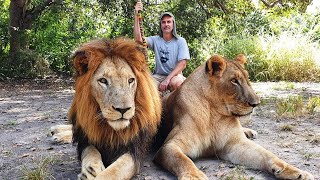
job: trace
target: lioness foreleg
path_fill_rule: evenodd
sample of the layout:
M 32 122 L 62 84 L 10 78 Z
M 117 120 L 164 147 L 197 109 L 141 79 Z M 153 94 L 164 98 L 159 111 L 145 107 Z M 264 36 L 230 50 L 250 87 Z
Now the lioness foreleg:
M 291 165 L 280 159 L 275 155 L 269 151 L 258 145 L 252 141 L 245 138 L 239 142 L 235 144 L 230 144 L 226 146 L 225 151 L 222 152 L 221 158 L 231 161 L 232 163 L 244 165 L 254 168 L 265 170 L 273 174 L 280 179 L 297 179 L 308 180 L 312 180 L 315 178 L 311 174 L 305 171 L 299 169 Z
M 87 147 L 86 147 L 84 151 L 82 152 L 81 157 L 81 174 L 78 175 L 78 179 L 83 180 L 89 180 L 93 179 L 101 172 L 105 169 L 105 168 L 103 164 L 100 152 L 93 146 L 92 145 Z
M 119 157 L 115 162 L 110 165 L 100 173 L 98 175 L 95 179 L 96 180 L 104 180 L 108 179 L 112 180 L 116 179 L 123 180 L 131 179 L 135 174 L 137 171 L 138 164 L 137 166 L 132 156 L 128 153 L 126 153 Z
M 188 179 L 195 179 L 204 180 L 208 179 L 206 175 L 196 167 L 192 160 L 187 156 L 183 153 L 182 149 L 174 142 L 169 141 L 161 147 L 158 151 L 155 156 L 154 161 L 174 174 L 181 180 Z

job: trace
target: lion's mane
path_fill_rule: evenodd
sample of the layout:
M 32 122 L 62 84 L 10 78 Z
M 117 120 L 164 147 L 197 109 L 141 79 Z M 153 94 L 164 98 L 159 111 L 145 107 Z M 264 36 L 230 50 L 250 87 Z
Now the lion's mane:
M 85 147 L 89 144 L 95 145 L 99 151 L 103 151 L 102 155 L 104 160 L 109 163 L 122 153 L 136 148 L 134 156 L 136 160 L 139 158 L 141 151 L 145 151 L 148 147 L 140 147 L 149 143 L 141 143 L 150 141 L 157 131 L 161 116 L 161 102 L 158 92 L 147 65 L 142 51 L 142 47 L 131 40 L 121 38 L 114 40 L 108 40 L 104 39 L 96 40 L 86 43 L 77 49 L 72 58 L 76 70 L 75 79 L 75 94 L 73 102 L 69 112 L 69 119 L 73 125 L 73 141 L 78 143 L 78 151 L 79 157 Z M 102 126 L 99 122 L 100 116 L 96 115 L 101 111 L 91 92 L 90 80 L 101 63 L 103 58 L 110 57 L 115 57 L 117 56 L 125 60 L 132 69 L 137 79 L 137 88 L 135 98 L 135 115 L 131 120 L 130 127 L 120 130 L 115 130 L 108 124 Z M 110 159 L 106 159 L 103 154 L 115 155 Z

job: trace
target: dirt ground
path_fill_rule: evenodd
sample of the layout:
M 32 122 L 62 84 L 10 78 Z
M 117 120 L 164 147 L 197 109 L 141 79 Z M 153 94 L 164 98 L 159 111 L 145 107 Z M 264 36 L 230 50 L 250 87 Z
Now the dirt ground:
M 77 174 L 80 173 L 80 164 L 76 157 L 76 146 L 69 144 L 54 144 L 50 139 L 49 131 L 50 127 L 54 125 L 67 123 L 67 112 L 73 97 L 73 81 L 64 79 L 52 79 L 42 80 L 28 80 L 16 82 L 12 81 L 0 82 L 0 179 L 6 180 L 19 179 L 25 178 L 33 172 L 43 173 L 44 179 L 77 179 Z M 251 120 L 243 120 L 243 126 L 251 128 L 258 132 L 258 137 L 254 141 L 259 144 L 268 149 L 286 161 L 304 170 L 308 171 L 314 175 L 316 179 L 320 179 L 320 112 L 313 115 L 305 115 L 293 118 L 276 118 L 275 105 L 275 99 L 290 95 L 302 95 L 303 97 L 320 96 L 320 84 L 310 83 L 269 83 L 253 83 L 253 86 L 257 93 L 262 97 L 263 103 L 256 108 Z M 211 158 L 213 159 L 205 159 L 195 160 L 196 165 L 211 179 L 275 179 L 268 173 L 229 163 L 222 160 Z M 145 161 L 139 174 L 133 178 L 136 180 L 171 179 L 176 179 L 172 174 L 157 166 L 151 161 L 152 155 L 151 153 Z M 290 127 L 287 131 L 282 130 L 287 126 Z

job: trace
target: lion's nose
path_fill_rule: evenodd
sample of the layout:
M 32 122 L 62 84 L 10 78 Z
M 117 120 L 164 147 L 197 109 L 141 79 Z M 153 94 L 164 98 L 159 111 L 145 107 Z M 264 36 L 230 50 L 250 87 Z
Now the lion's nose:
M 124 108 L 117 108 L 113 106 L 112 105 L 113 109 L 114 109 L 122 114 L 122 115 L 130 109 L 132 107 Z

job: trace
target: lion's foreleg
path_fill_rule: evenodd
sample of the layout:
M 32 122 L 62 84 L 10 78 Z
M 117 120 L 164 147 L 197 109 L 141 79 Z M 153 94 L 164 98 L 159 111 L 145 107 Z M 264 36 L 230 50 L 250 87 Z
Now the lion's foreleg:
M 78 178 L 82 180 L 88 179 L 94 179 L 98 174 L 102 172 L 105 168 L 103 164 L 100 152 L 93 146 L 92 145 L 85 148 L 81 155 L 81 174 L 78 175 Z
M 256 144 L 252 141 L 247 139 L 243 139 L 243 140 L 234 144 L 230 144 L 226 146 L 225 150 L 221 156 L 221 158 L 231 161 L 232 163 L 244 165 L 255 168 L 265 170 L 273 174 L 278 178 L 283 179 L 304 179 L 309 180 L 314 179 L 310 173 L 301 170 L 291 165 L 280 159 L 275 155 L 271 152 Z
M 177 176 L 178 176 L 178 179 L 208 179 L 206 175 L 196 167 L 192 160 L 186 155 L 183 152 L 179 146 L 179 145 L 174 142 L 169 141 L 161 147 L 158 151 L 155 156 L 154 161 L 162 166 Z
M 109 179 L 111 180 L 115 179 L 119 179 L 123 180 L 130 179 L 134 176 L 137 171 L 138 164 L 137 166 L 132 156 L 128 153 L 126 153 L 121 156 L 114 162 L 105 169 L 100 173 L 98 175 L 95 179 L 96 180 L 102 180 Z

